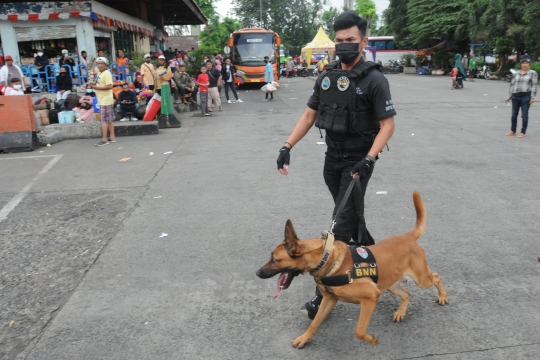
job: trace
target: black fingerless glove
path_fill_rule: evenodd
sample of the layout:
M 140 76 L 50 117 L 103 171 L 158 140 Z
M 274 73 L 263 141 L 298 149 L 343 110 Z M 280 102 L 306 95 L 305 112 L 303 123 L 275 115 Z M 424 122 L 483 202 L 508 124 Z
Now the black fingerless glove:
M 373 163 L 369 160 L 365 158 L 359 162 L 352 168 L 351 173 L 355 175 L 357 172 L 361 179 L 372 172 L 374 167 L 374 163 Z
M 277 161 L 277 165 L 278 169 L 280 169 L 284 168 L 284 165 L 289 165 L 290 163 L 290 151 L 291 149 L 285 146 L 283 146 L 279 151 L 279 155 Z

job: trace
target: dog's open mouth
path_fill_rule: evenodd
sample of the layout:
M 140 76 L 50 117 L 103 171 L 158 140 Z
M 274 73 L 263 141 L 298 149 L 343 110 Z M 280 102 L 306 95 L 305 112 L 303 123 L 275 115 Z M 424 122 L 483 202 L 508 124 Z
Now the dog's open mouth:
M 276 290 L 273 297 L 276 298 L 278 297 L 281 291 L 287 289 L 290 285 L 292 281 L 300 272 L 295 270 L 289 270 L 281 273 L 278 279 L 277 286 Z

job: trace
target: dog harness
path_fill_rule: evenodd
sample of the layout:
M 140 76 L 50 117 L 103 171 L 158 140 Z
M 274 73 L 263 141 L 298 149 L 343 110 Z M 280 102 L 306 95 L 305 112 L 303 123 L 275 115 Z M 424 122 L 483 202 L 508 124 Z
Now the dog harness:
M 365 247 L 348 246 L 353 260 L 353 269 L 347 270 L 345 274 L 321 278 L 316 281 L 319 283 L 326 286 L 343 286 L 352 283 L 354 279 L 370 277 L 376 284 L 378 281 L 378 270 L 375 258 L 369 248 Z

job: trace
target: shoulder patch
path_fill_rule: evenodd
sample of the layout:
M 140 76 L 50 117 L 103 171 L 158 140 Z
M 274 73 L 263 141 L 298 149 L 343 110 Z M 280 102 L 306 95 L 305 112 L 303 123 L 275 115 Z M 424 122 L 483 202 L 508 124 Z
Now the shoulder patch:
M 331 84 L 330 80 L 327 76 L 325 77 L 324 77 L 321 83 L 321 88 L 324 90 L 328 90 L 330 88 Z
M 337 86 L 340 91 L 344 91 L 347 90 L 350 84 L 350 82 L 349 78 L 345 76 L 341 76 L 337 81 Z

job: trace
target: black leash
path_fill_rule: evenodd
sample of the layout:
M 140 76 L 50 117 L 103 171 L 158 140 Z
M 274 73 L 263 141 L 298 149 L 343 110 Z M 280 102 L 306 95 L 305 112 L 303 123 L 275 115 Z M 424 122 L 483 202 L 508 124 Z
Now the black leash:
M 364 212 L 364 196 L 359 175 L 356 175 L 352 180 L 349 185 L 339 206 L 333 221 L 330 231 L 332 232 L 335 225 L 341 213 L 353 190 L 353 188 L 355 192 L 354 197 L 355 206 L 359 223 L 358 226 L 358 245 L 363 246 L 367 246 L 374 245 L 375 241 L 367 229 L 365 219 L 363 214 Z

